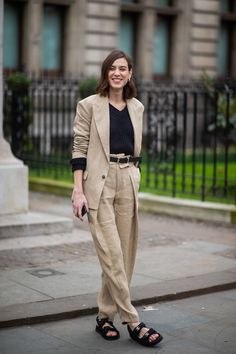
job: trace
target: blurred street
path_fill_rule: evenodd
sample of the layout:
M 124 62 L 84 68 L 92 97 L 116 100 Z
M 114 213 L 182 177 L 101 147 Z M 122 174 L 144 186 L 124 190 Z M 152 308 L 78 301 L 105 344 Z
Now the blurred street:
M 0 331 L 0 350 L 1 354 L 39 354 L 44 353 L 53 354 L 57 353 L 64 354 L 96 354 L 100 353 L 109 354 L 117 354 L 124 353 L 129 354 L 154 353 L 177 354 L 234 354 L 236 345 L 236 309 L 235 305 L 236 297 L 236 290 L 232 290 L 165 303 L 158 303 L 151 306 L 143 307 L 138 307 L 139 314 L 144 322 L 160 331 L 164 337 L 164 340 L 154 348 L 150 349 L 141 346 L 129 339 L 126 327 L 121 325 L 117 320 L 117 326 L 121 333 L 121 337 L 119 341 L 111 342 L 105 341 L 94 331 L 95 325 L 95 316 L 89 316 L 55 322 L 37 325 L 6 329 Z

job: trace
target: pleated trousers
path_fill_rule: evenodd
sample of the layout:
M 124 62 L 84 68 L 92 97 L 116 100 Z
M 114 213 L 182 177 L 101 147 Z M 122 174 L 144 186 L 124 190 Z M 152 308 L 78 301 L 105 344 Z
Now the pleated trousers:
M 99 319 L 108 317 L 112 322 L 116 314 L 119 314 L 122 323 L 135 322 L 139 321 L 138 313 L 131 303 L 130 290 L 130 283 L 133 271 L 137 247 L 138 234 L 137 219 L 137 196 L 140 180 L 140 173 L 137 167 L 133 163 L 125 164 L 121 164 L 114 162 L 110 162 L 109 170 L 102 193 L 98 209 L 89 211 L 89 223 L 96 250 L 102 270 L 102 286 L 98 296 Z

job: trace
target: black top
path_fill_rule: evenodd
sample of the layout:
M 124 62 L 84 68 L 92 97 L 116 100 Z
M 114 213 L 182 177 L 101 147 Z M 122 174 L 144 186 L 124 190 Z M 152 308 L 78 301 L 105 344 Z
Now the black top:
M 126 155 L 134 155 L 134 132 L 133 127 L 127 107 L 120 111 L 109 103 L 110 123 L 110 154 L 116 154 L 123 153 Z M 79 170 L 86 170 L 86 158 L 75 158 L 71 160 L 72 167 L 72 171 Z
M 123 153 L 126 155 L 133 155 L 134 151 L 134 132 L 132 123 L 129 114 L 127 107 L 120 111 L 110 104 L 109 103 L 110 121 L 110 154 L 116 154 Z

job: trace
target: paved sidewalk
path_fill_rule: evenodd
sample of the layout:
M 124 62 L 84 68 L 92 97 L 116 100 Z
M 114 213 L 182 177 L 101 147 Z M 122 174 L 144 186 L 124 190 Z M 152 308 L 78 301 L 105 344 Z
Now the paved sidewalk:
M 0 323 L 1 327 L 66 318 L 96 312 L 96 294 L 100 286 L 100 269 L 94 249 L 89 230 L 87 221 L 81 222 L 74 218 L 74 231 L 70 234 L 40 235 L 32 237 L 0 239 Z M 236 287 L 236 226 L 199 222 L 167 217 L 151 214 L 140 213 L 140 239 L 131 292 L 135 304 L 150 303 L 178 298 Z M 31 210 L 42 211 L 63 216 L 72 217 L 71 204 L 68 198 L 59 197 L 36 193 L 30 193 L 30 204 Z
M 235 354 L 236 342 L 235 330 L 236 326 L 236 309 L 235 305 L 236 295 L 236 290 L 232 290 L 164 303 L 157 303 L 147 307 L 138 307 L 139 316 L 148 326 L 152 326 L 162 333 L 164 340 L 154 348 L 145 348 L 136 343 L 129 338 L 126 327 L 121 325 L 119 318 L 114 321 L 120 332 L 120 339 L 114 342 L 106 341 L 95 332 L 95 315 L 41 324 L 4 329 L 0 330 L 0 350 L 1 354 L 76 354 L 144 354 L 148 353 L 183 354 Z

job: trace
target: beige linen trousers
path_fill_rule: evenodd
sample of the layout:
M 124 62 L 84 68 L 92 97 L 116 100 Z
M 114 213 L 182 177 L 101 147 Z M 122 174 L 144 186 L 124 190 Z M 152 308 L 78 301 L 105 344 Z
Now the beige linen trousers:
M 140 182 L 140 171 L 133 163 L 121 164 L 114 162 L 110 162 L 109 135 L 109 105 L 108 98 L 97 95 L 93 95 L 79 102 L 77 108 L 74 124 L 74 142 L 72 154 L 72 158 L 86 157 L 87 161 L 86 169 L 83 174 L 83 183 L 84 193 L 88 201 L 89 211 L 88 219 L 96 250 L 102 270 L 102 287 L 98 296 L 99 318 L 107 317 L 113 321 L 114 316 L 118 313 L 123 323 L 138 321 L 138 313 L 131 303 L 130 292 L 129 288 L 134 266 L 137 247 L 138 233 L 138 200 L 137 196 Z M 142 133 L 143 105 L 135 98 L 127 100 L 127 106 L 134 129 L 134 156 L 140 156 Z

